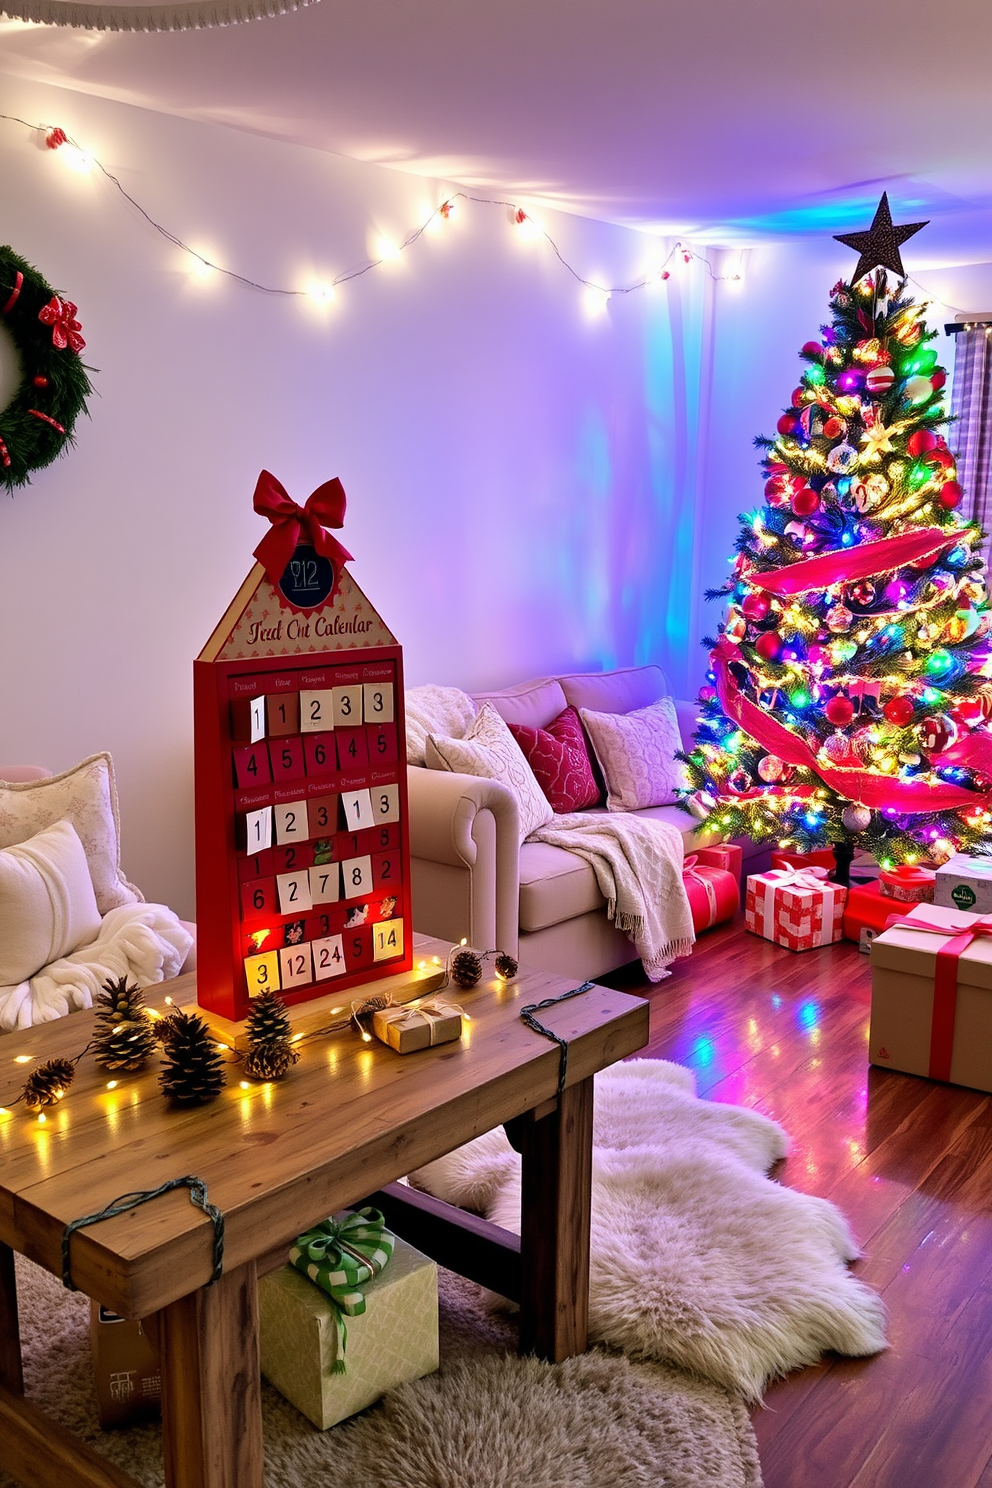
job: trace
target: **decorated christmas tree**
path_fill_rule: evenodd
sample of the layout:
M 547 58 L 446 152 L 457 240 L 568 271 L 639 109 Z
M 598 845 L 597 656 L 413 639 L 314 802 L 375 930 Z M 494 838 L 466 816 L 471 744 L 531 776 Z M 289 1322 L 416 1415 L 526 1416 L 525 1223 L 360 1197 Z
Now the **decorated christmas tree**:
M 684 756 L 691 785 L 683 804 L 722 835 L 772 841 L 802 852 L 834 843 L 840 864 L 856 843 L 884 863 L 941 863 L 957 850 L 982 849 L 992 836 L 992 631 L 980 527 L 957 516 L 962 493 L 942 428 L 948 423 L 942 392 L 945 380 L 919 306 L 908 293 L 898 245 L 925 224 L 893 227 L 884 195 L 869 231 L 839 238 L 861 254 L 852 282 L 837 282 L 831 293 L 832 322 L 802 348 L 803 371 L 773 439 L 761 438 L 764 504 L 742 517 L 732 575 L 712 596 L 729 601 L 711 655 L 693 750 Z

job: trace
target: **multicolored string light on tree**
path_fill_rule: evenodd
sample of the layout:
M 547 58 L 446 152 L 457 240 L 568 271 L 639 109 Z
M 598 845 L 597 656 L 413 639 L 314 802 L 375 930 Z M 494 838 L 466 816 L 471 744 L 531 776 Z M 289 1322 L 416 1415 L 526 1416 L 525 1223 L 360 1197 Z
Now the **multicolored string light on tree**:
M 855 840 L 884 864 L 944 862 L 954 851 L 981 849 L 992 840 L 992 628 L 979 526 L 956 515 L 962 497 L 954 459 L 941 430 L 949 420 L 941 399 L 945 380 L 919 305 L 908 296 L 897 247 L 910 231 L 892 226 L 884 197 L 870 233 L 847 235 L 874 269 L 831 290 L 832 323 L 801 349 L 804 371 L 772 438 L 761 438 L 764 504 L 743 517 L 731 578 L 711 595 L 729 601 L 711 657 L 693 749 L 684 756 L 691 785 L 683 802 L 703 822 L 727 834 L 777 842 L 801 851 Z

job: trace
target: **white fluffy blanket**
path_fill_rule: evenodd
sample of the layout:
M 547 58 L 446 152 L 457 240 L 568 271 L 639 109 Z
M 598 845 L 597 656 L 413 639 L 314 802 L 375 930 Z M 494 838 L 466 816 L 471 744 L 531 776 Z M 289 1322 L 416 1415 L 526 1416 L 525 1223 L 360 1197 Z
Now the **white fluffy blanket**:
M 47 966 L 34 977 L 15 986 L 0 986 L 0 1033 L 53 1020 L 91 1005 L 106 980 L 126 975 L 141 988 L 178 974 L 192 944 L 192 937 L 170 908 L 159 904 L 139 903 L 112 908 L 104 917 L 96 941 Z
M 677 957 L 689 955 L 695 940 L 690 907 L 682 876 L 684 845 L 680 832 L 668 823 L 617 813 L 565 813 L 531 834 L 528 840 L 548 843 L 579 855 L 592 865 L 601 892 L 607 900 L 609 918 L 633 941 L 649 979 L 655 983 L 668 975 L 666 968 Z
M 596 1075 L 590 1297 L 590 1336 L 636 1357 L 667 1360 L 757 1399 L 770 1379 L 818 1360 L 826 1349 L 850 1356 L 868 1356 L 886 1347 L 883 1306 L 879 1296 L 846 1269 L 861 1254 L 840 1211 L 828 1201 L 783 1187 L 764 1175 L 787 1150 L 789 1140 L 780 1125 L 752 1110 L 696 1098 L 691 1070 L 659 1060 L 634 1060 Z M 481 1213 L 519 1234 L 520 1160 L 499 1128 L 411 1175 L 412 1182 L 446 1201 Z
M 457 688 L 428 684 L 406 691 L 405 697 L 407 760 L 410 765 L 422 766 L 426 764 L 425 749 L 427 736 L 431 733 L 462 739 L 476 717 L 477 709 L 470 696 Z

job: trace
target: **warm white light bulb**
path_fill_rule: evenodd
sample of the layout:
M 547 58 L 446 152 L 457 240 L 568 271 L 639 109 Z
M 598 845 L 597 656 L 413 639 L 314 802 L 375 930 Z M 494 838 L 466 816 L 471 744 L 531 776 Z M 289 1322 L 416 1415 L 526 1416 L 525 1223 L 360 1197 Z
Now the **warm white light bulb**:
M 591 316 L 598 316 L 605 313 L 610 299 L 610 291 L 591 285 L 585 287 L 583 297 L 584 305 L 587 313 Z

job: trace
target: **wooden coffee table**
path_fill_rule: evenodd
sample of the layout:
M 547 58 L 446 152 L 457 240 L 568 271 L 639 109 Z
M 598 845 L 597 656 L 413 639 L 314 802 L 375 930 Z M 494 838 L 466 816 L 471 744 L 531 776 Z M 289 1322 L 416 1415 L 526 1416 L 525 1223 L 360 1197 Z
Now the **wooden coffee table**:
M 236 1067 L 219 1099 L 194 1111 L 172 1110 L 159 1095 L 156 1068 L 123 1079 L 113 1091 L 89 1055 L 80 1064 L 72 1090 L 42 1125 L 12 1101 L 36 1062 L 78 1053 L 89 1037 L 94 1015 L 87 1012 L 0 1039 L 0 1151 L 0 1462 L 15 1476 L 44 1488 L 134 1488 L 133 1480 L 31 1406 L 23 1397 L 13 1258 L 15 1250 L 60 1276 L 62 1233 L 68 1221 L 100 1210 L 120 1195 L 192 1173 L 202 1179 L 226 1220 L 224 1272 L 212 1286 L 213 1226 L 180 1189 L 72 1236 L 71 1275 L 78 1288 L 128 1319 L 160 1314 L 165 1472 L 168 1488 L 262 1488 L 262 1458 L 256 1276 L 282 1262 L 293 1237 L 329 1214 L 370 1198 L 387 1209 L 390 1225 L 442 1261 L 520 1301 L 522 1348 L 556 1360 L 586 1349 L 587 1329 L 593 1073 L 642 1047 L 648 1038 L 648 1003 L 601 986 L 543 1012 L 542 1020 L 569 1041 L 568 1084 L 556 1100 L 559 1048 L 521 1023 L 518 1008 L 574 986 L 564 979 L 524 970 L 513 984 L 488 981 L 458 997 L 469 1017 L 462 1041 L 403 1057 L 350 1031 L 313 1041 L 284 1083 L 241 1089 Z M 401 1176 L 502 1123 L 523 1155 L 523 1218 L 521 1239 L 394 1183 Z M 154 1007 L 195 1001 L 195 974 L 148 990 Z M 418 952 L 445 955 L 447 945 L 424 940 Z

